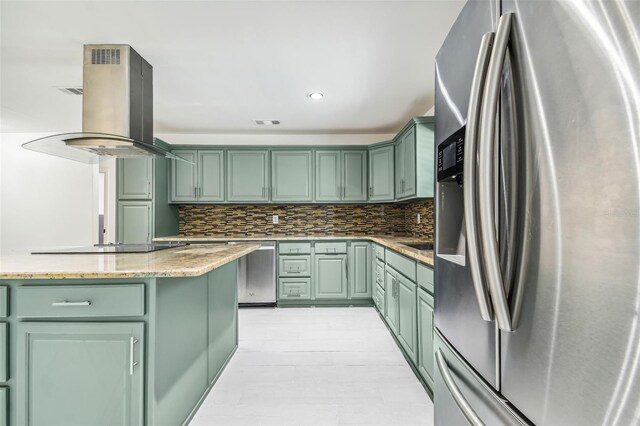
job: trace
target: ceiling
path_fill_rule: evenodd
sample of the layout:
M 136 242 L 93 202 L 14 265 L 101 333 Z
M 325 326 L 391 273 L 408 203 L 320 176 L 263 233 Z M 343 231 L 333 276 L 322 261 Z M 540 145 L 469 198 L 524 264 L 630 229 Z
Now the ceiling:
M 412 115 L 423 115 L 434 103 L 434 57 L 465 1 L 458 0 L 420 1 L 186 1 L 1 1 L 0 5 L 0 99 L 2 132 L 74 131 L 81 130 L 81 97 L 62 93 L 57 86 L 82 86 L 82 45 L 86 43 L 128 43 L 154 66 L 154 125 L 156 133 L 231 134 L 386 134 L 396 132 Z M 276 127 L 257 127 L 252 119 L 279 119 L 282 124 Z M 305 95 L 313 90 L 325 93 L 325 99 L 313 101 Z

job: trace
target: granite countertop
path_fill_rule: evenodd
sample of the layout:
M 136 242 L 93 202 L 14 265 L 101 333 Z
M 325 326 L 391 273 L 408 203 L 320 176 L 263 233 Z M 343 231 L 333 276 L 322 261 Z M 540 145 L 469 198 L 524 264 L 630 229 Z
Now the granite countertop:
M 257 244 L 243 244 L 224 246 L 192 245 L 162 250 L 149 253 L 91 254 L 64 254 L 32 255 L 28 253 L 13 253 L 0 255 L 0 279 L 63 279 L 138 278 L 161 277 L 190 277 L 199 276 L 239 258 L 259 248 Z
M 311 240 L 363 240 L 372 241 L 396 251 L 404 255 L 427 265 L 433 267 L 434 263 L 432 250 L 419 250 L 401 243 L 431 244 L 433 242 L 408 236 L 368 235 L 301 235 L 297 236 L 287 235 L 271 235 L 267 236 L 251 236 L 239 237 L 217 236 L 171 236 L 155 238 L 154 241 L 160 242 L 165 241 L 169 241 L 193 243 L 237 241 L 288 241 Z

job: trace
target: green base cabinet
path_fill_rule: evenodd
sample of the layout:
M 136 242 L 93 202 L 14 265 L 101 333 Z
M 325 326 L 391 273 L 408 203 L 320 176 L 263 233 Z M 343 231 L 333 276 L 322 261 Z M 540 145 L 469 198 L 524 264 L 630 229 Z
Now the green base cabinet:
M 297 150 L 279 151 L 271 151 L 271 181 L 272 185 L 271 198 L 271 202 L 311 202 L 313 199 L 313 159 L 311 150 Z
M 34 323 L 24 322 L 17 325 L 18 342 L 17 355 L 17 425 L 51 425 L 84 426 L 88 424 L 103 425 L 111 424 L 128 425 L 142 425 L 144 416 L 144 323 Z
M 397 335 L 398 339 L 414 364 L 417 364 L 418 352 L 417 319 L 417 313 L 416 309 L 417 299 L 417 285 L 403 276 L 398 274 L 396 287 L 398 306 L 398 312 Z
M 367 242 L 351 242 L 349 249 L 348 259 L 349 273 L 349 296 L 351 299 L 364 298 L 372 298 L 372 287 L 371 270 L 370 266 L 372 255 L 371 245 Z
M 417 366 L 419 372 L 429 387 L 433 390 L 434 364 L 434 340 L 433 329 L 434 325 L 433 321 L 434 317 L 434 299 L 430 294 L 421 288 L 418 288 L 418 298 L 417 302 L 418 316 L 418 361 Z
M 396 290 L 397 282 L 397 272 L 387 266 L 385 268 L 385 289 L 384 293 L 385 297 L 385 308 L 384 317 L 390 329 L 397 335 L 398 329 L 397 325 L 398 321 L 398 306 Z
M 315 299 L 346 299 L 348 295 L 347 280 L 347 255 L 316 255 L 314 263 L 313 280 L 315 288 Z
M 227 150 L 227 201 L 236 202 L 268 202 L 270 189 L 269 184 L 269 150 Z

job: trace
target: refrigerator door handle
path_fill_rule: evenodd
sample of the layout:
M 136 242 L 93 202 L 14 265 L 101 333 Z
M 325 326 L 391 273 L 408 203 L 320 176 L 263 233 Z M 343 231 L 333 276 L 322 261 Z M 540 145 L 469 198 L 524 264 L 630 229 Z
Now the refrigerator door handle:
M 493 169 L 495 142 L 495 126 L 498 110 L 498 103 L 502 71 L 507 51 L 512 22 L 513 14 L 503 14 L 499 21 L 494 45 L 487 72 L 487 76 L 481 112 L 479 135 L 479 162 L 478 166 L 479 186 L 479 211 L 483 264 L 485 274 L 492 300 L 496 321 L 500 329 L 504 331 L 513 331 L 512 322 L 500 265 L 496 234 L 494 198 L 495 194 Z
M 481 317 L 486 321 L 491 321 L 493 317 L 488 290 L 485 285 L 480 265 L 481 260 L 479 247 L 477 223 L 477 210 L 476 171 L 477 152 L 478 122 L 481 109 L 483 92 L 485 85 L 485 80 L 495 34 L 490 32 L 485 34 L 482 38 L 476 62 L 471 89 L 465 135 L 464 166 L 463 174 L 464 178 L 463 192 L 464 200 L 464 211 L 469 263 L 472 276 L 472 280 Z
M 484 424 L 480 418 L 475 412 L 470 404 L 466 399 L 456 384 L 452 376 L 449 368 L 441 349 L 437 349 L 435 356 L 438 369 L 448 390 L 454 401 L 464 416 L 471 425 L 476 426 L 484 426 Z

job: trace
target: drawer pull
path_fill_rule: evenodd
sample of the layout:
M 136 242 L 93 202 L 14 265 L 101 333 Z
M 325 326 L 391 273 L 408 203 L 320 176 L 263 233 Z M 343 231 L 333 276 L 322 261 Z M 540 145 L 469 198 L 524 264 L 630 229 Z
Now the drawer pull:
M 133 337 L 130 337 L 130 367 L 129 374 L 132 375 L 134 374 L 134 367 L 138 365 L 138 362 L 134 362 L 134 345 L 139 341 Z
M 50 306 L 57 307 L 62 307 L 67 306 L 71 307 L 78 306 L 90 306 L 92 302 L 88 300 L 86 301 L 72 302 L 68 301 L 54 302 Z

